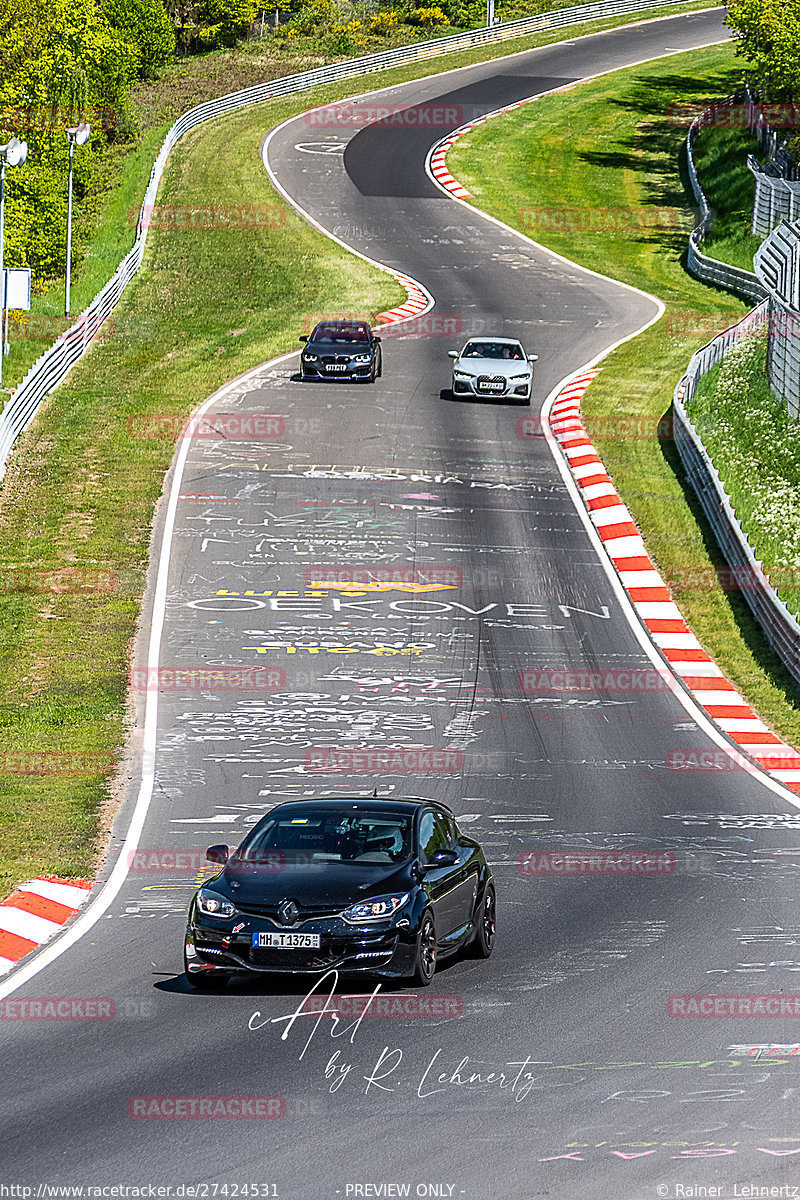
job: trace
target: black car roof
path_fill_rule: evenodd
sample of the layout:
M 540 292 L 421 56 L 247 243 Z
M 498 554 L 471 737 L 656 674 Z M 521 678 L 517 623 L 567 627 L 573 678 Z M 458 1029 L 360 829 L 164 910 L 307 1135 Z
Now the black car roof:
M 342 808 L 369 810 L 374 812 L 383 809 L 387 812 L 402 812 L 410 815 L 418 811 L 421 807 L 429 806 L 453 816 L 451 810 L 440 802 L 418 797 L 401 797 L 396 799 L 387 797 L 374 797 L 368 796 L 352 796 L 309 798 L 282 802 L 269 811 L 268 816 L 274 815 L 277 811 L 300 810 L 310 806 L 333 809 Z
M 328 320 L 317 324 L 312 331 L 311 338 L 324 339 L 330 337 L 344 334 L 355 333 L 367 339 L 371 333 L 371 327 L 366 321 Z

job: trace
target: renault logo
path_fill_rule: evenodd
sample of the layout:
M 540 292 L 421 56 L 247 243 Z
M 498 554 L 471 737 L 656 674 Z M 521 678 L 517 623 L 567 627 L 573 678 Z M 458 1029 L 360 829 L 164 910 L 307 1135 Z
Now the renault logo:
M 294 925 L 296 923 L 299 911 L 298 907 L 293 900 L 285 899 L 280 903 L 278 910 L 278 918 L 281 924 L 288 926 Z

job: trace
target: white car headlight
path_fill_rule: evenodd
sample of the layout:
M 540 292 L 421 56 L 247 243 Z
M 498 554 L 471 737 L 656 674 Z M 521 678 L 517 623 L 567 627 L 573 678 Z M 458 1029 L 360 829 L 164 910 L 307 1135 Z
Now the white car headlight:
M 530 372 L 524 372 L 526 373 L 516 374 L 510 377 L 511 381 L 515 382 L 518 381 L 527 381 L 530 377 Z
M 206 915 L 225 918 L 234 916 L 236 912 L 234 905 L 224 897 L 210 890 L 202 889 L 197 893 L 197 904 L 200 911 Z
M 475 377 L 471 374 L 460 370 L 454 370 L 453 374 L 454 378 L 465 381 L 470 381 Z
M 398 894 L 400 893 L 374 897 L 355 904 L 346 909 L 343 914 L 344 918 L 349 921 L 359 923 L 366 921 L 382 920 L 390 917 L 407 902 L 410 893 Z

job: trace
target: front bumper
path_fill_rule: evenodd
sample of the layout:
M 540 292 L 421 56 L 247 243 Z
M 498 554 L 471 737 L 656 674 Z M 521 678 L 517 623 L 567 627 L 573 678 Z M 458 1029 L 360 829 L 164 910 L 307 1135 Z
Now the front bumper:
M 453 376 L 452 389 L 454 395 L 470 395 L 482 398 L 530 399 L 532 387 L 532 377 L 524 381 L 497 378 L 484 382 L 480 378 L 462 379 Z
M 240 915 L 234 922 L 190 920 L 186 934 L 186 965 L 190 974 L 206 972 L 210 969 L 233 974 L 292 974 L 317 975 L 334 968 L 343 973 L 366 973 L 397 977 L 412 973 L 416 951 L 416 932 L 408 924 L 401 926 L 391 922 L 378 929 L 368 926 L 353 926 L 339 917 L 305 921 L 300 932 L 320 934 L 320 947 L 311 949 L 268 949 L 253 946 L 253 933 L 287 931 L 267 918 L 251 918 L 244 921 L 244 928 L 233 934 L 229 926 L 243 923 Z
M 343 380 L 368 379 L 372 376 L 373 363 L 361 364 L 344 364 L 345 370 L 331 370 L 321 363 L 308 363 L 301 360 L 301 371 L 304 379 Z

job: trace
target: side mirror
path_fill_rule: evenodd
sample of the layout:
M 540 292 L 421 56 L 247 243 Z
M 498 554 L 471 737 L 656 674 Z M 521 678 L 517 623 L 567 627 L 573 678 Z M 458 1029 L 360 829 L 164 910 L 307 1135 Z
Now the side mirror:
M 301 343 L 305 343 L 309 340 L 307 335 L 303 335 L 298 338 Z
M 427 867 L 432 868 L 450 866 L 454 865 L 458 860 L 458 852 L 453 849 L 443 849 L 436 850 L 428 860 Z
M 539 356 L 535 354 L 530 354 L 532 355 L 528 355 L 528 361 L 533 362 L 538 361 Z
M 459 352 L 454 350 L 448 351 L 448 356 L 453 359 L 458 359 L 460 356 Z
M 224 864 L 228 861 L 229 855 L 229 849 L 227 845 L 223 844 L 219 844 L 207 848 L 205 857 L 209 861 L 215 863 Z
M 373 342 L 374 344 L 378 344 L 382 341 L 381 337 L 377 336 L 373 336 Z

